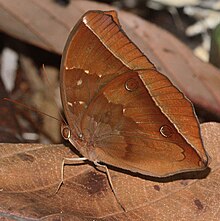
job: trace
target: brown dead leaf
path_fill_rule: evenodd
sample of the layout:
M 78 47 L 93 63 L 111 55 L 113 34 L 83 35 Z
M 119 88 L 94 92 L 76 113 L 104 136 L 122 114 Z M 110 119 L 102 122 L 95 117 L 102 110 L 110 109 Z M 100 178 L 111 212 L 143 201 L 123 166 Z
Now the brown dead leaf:
M 13 218 L 27 220 L 33 219 L 52 220 L 56 219 L 71 220 L 153 220 L 166 220 L 217 220 L 220 216 L 219 208 L 220 186 L 220 171 L 219 167 L 220 163 L 219 147 L 220 141 L 220 124 L 214 123 L 207 123 L 202 125 L 202 130 L 204 142 L 207 150 L 212 158 L 211 166 L 211 173 L 209 170 L 198 173 L 187 174 L 161 179 L 136 175 L 109 169 L 116 194 L 128 212 L 123 212 L 116 200 L 109 186 L 105 173 L 99 171 L 94 168 L 92 164 L 86 163 L 65 166 L 65 181 L 61 188 L 56 195 L 55 191 L 60 181 L 61 163 L 63 157 L 78 157 L 71 152 L 69 148 L 62 145 L 1 144 L 0 149 L 1 154 L 0 163 L 0 218 Z

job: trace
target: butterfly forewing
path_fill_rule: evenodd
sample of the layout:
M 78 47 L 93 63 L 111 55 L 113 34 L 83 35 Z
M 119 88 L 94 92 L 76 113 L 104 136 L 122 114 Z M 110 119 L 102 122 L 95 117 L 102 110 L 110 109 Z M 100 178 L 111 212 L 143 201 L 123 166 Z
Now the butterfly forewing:
M 185 171 L 204 169 L 207 163 L 207 156 L 201 141 L 198 123 L 191 104 L 177 88 L 164 76 L 156 71 L 154 67 L 142 53 L 128 38 L 121 29 L 115 13 L 91 11 L 85 14 L 71 33 L 63 54 L 61 70 L 61 95 L 65 113 L 72 135 L 70 140 L 81 153 L 90 160 L 96 160 L 135 172 L 157 176 L 164 176 Z

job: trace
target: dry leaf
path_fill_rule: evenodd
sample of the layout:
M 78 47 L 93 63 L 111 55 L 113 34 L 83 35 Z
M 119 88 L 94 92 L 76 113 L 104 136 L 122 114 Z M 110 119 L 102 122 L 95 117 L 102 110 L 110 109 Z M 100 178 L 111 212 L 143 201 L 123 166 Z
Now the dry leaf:
M 0 161 L 0 211 L 0 218 L 13 218 L 26 220 L 35 219 L 51 220 L 63 218 L 65 220 L 158 220 L 217 220 L 220 216 L 219 209 L 220 182 L 219 169 L 220 159 L 219 155 L 220 131 L 220 124 L 214 123 L 207 123 L 202 125 L 202 130 L 205 146 L 212 158 L 211 166 L 211 172 L 208 170 L 198 173 L 185 174 L 164 179 L 160 179 L 110 170 L 112 181 L 120 201 L 126 208 L 128 212 L 123 212 L 117 202 L 109 186 L 105 173 L 98 171 L 90 163 L 65 166 L 65 179 L 64 184 L 56 195 L 55 192 L 60 181 L 61 163 L 63 157 L 79 157 L 71 152 L 69 148 L 61 145 L 2 144 L 0 147 L 1 156 Z

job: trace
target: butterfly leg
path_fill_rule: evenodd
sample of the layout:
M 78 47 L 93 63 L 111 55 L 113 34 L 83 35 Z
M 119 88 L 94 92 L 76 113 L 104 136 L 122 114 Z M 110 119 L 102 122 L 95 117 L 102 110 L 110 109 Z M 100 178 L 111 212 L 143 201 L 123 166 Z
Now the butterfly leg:
M 78 162 L 87 160 L 87 158 L 83 157 L 79 158 L 63 158 L 61 166 L 61 180 L 56 191 L 56 193 L 58 192 L 64 182 L 64 167 L 67 163 L 68 164 L 70 165 L 75 164 L 75 162 Z
M 105 169 L 105 172 L 107 176 L 107 178 L 113 193 L 118 203 L 123 210 L 124 211 L 126 212 L 126 210 L 121 203 L 117 196 L 117 193 L 115 191 L 111 178 L 108 168 L 106 165 L 99 164 L 97 161 L 94 161 L 95 166 L 100 167 Z M 101 171 L 103 172 L 102 169 Z

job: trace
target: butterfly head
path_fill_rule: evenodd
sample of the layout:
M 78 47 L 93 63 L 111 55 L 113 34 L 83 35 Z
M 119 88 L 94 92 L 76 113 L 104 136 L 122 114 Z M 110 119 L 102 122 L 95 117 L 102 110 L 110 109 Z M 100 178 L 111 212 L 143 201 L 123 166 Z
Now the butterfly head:
M 67 125 L 63 123 L 62 122 L 61 128 L 61 132 L 62 136 L 65 140 L 69 140 L 71 136 L 71 131 L 68 125 Z
M 61 132 L 62 136 L 64 139 L 69 141 L 83 156 L 92 161 L 98 160 L 97 159 L 97 157 L 95 151 L 94 153 L 94 148 L 92 144 L 87 143 L 84 138 L 83 134 L 79 133 L 76 138 L 74 135 L 74 134 L 71 129 L 70 126 L 64 123 L 62 123 L 61 126 Z

